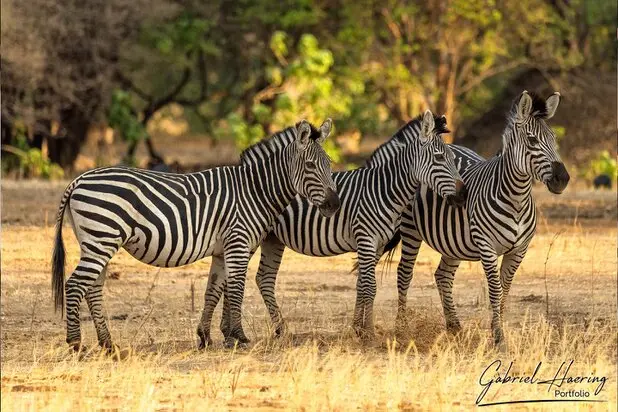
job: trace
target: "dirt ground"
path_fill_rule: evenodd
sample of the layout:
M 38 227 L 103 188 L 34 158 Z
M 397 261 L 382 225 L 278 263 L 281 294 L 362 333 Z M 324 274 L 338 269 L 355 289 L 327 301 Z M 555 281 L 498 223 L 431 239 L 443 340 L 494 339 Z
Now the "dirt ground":
M 253 279 L 258 266 L 259 253 L 251 260 L 243 310 L 244 328 L 252 342 L 248 350 L 233 352 L 223 349 L 217 314 L 212 326 L 215 347 L 204 352 L 196 351 L 196 332 L 211 259 L 184 267 L 162 270 L 142 264 L 122 251 L 111 261 L 104 293 L 110 329 L 118 346 L 132 349 L 127 361 L 114 362 L 93 352 L 82 358 L 64 352 L 65 323 L 53 310 L 50 286 L 50 262 L 55 214 L 66 182 L 2 181 L 2 267 L 1 278 L 2 406 L 12 409 L 47 407 L 53 409 L 188 409 L 200 405 L 226 409 L 249 407 L 307 409 L 466 409 L 473 406 L 479 391 L 479 375 L 492 358 L 515 361 L 525 370 L 539 360 L 550 366 L 573 358 L 577 372 L 608 376 L 609 381 L 599 394 L 590 397 L 610 403 L 551 404 L 565 408 L 616 410 L 616 192 L 569 191 L 557 197 L 539 187 L 534 190 L 541 214 L 538 233 L 513 282 L 505 317 L 508 351 L 498 354 L 491 349 L 486 281 L 479 262 L 462 262 L 455 279 L 454 294 L 460 319 L 466 327 L 465 338 L 454 342 L 446 335 L 439 296 L 432 276 L 440 256 L 424 245 L 419 257 L 409 295 L 410 320 L 406 331 L 395 332 L 397 255 L 390 273 L 380 269 L 375 310 L 378 336 L 372 345 L 362 345 L 351 330 L 356 278 L 350 273 L 354 255 L 312 259 L 287 250 L 278 279 L 277 294 L 290 333 L 282 340 L 272 340 L 267 313 Z M 543 397 L 553 399 L 552 393 L 512 385 L 491 392 L 486 401 Z M 68 274 L 78 261 L 78 249 L 69 225 L 64 227 Z M 82 308 L 82 338 L 87 347 L 97 347 L 94 329 L 85 302 Z M 408 350 L 394 351 L 392 341 L 395 336 Z M 540 407 L 544 404 L 532 404 L 519 407 Z

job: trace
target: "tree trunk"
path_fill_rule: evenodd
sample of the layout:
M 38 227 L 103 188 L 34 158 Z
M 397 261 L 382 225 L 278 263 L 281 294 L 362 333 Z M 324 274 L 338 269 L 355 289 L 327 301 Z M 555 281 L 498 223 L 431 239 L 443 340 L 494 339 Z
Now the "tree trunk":
M 3 115 L 0 124 L 1 122 L 1 138 L 0 140 L 1 144 L 11 144 L 12 142 L 12 124 L 4 119 Z
M 64 132 L 49 139 L 48 142 L 49 156 L 52 161 L 58 164 L 65 169 L 69 170 L 73 170 L 73 164 L 77 157 L 83 144 L 85 143 L 90 122 L 83 112 L 74 106 L 61 111 L 60 125 Z

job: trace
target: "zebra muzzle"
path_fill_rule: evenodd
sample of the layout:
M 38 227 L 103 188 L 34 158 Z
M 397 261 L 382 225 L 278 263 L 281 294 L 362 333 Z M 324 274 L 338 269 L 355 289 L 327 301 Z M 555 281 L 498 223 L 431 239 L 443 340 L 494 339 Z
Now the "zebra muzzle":
M 455 195 L 451 195 L 447 196 L 447 203 L 451 206 L 455 206 L 460 207 L 465 205 L 467 198 L 468 191 L 466 185 L 460 180 L 456 180 L 456 191 Z
M 326 217 L 331 217 L 339 208 L 341 204 L 340 199 L 337 193 L 333 190 L 329 188 L 326 192 L 325 198 L 321 205 L 319 206 L 319 210 L 322 215 Z
M 566 168 L 562 162 L 552 162 L 552 174 L 551 178 L 547 181 L 546 185 L 550 192 L 557 194 L 561 194 L 567 186 L 570 179 L 570 176 Z

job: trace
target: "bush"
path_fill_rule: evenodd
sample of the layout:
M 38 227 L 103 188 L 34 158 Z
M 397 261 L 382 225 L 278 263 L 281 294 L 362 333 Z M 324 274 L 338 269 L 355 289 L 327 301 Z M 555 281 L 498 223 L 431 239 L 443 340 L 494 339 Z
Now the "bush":
M 616 158 L 610 155 L 609 151 L 605 150 L 600 153 L 596 159 L 590 161 L 588 168 L 584 170 L 583 176 L 590 180 L 601 174 L 605 174 L 609 176 L 614 183 L 617 177 L 617 165 Z
M 27 178 L 58 179 L 64 177 L 64 171 L 60 166 L 52 162 L 44 155 L 40 149 L 28 147 L 23 136 L 17 139 L 17 145 L 22 147 L 5 145 L 1 146 L 3 150 L 14 155 L 17 163 L 12 163 L 10 158 L 8 159 L 3 158 L 3 169 L 13 169 L 17 168 L 19 171 L 19 176 Z

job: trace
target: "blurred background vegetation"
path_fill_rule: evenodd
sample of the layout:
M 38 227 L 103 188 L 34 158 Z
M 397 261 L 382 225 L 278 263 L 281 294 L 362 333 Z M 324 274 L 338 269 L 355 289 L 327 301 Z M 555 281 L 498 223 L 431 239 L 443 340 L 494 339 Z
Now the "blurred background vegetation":
M 427 107 L 447 117 L 452 134 L 447 138 L 490 156 L 497 151 L 511 100 L 524 89 L 547 95 L 557 89 L 564 96 L 553 125 L 559 137 L 561 152 L 576 175 L 589 180 L 597 173 L 616 175 L 616 0 L 379 0 L 208 0 L 89 0 L 60 2 L 53 0 L 2 0 L 1 33 L 2 168 L 5 175 L 51 178 L 75 174 L 89 167 L 121 163 L 186 171 L 235 162 L 240 149 L 303 118 L 316 122 L 332 116 L 336 129 L 327 149 L 341 167 L 359 165 L 366 153 Z

